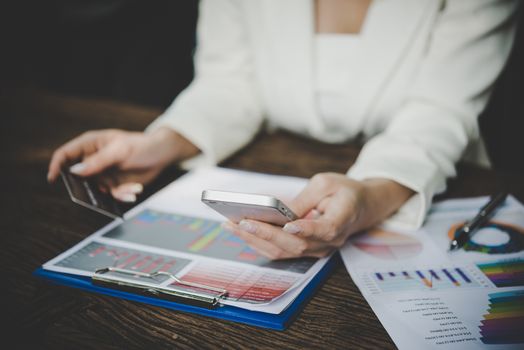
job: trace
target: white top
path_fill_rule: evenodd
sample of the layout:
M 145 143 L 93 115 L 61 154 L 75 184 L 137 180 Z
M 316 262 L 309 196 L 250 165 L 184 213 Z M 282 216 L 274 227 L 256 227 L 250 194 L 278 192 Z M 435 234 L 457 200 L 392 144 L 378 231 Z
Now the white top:
M 264 124 L 284 129 L 326 142 L 345 142 L 360 134 L 366 142 L 356 162 L 347 172 L 348 177 L 359 180 L 374 177 L 389 178 L 412 189 L 417 193 L 390 219 L 397 224 L 410 227 L 420 226 L 435 194 L 446 189 L 446 179 L 456 175 L 455 164 L 461 157 L 481 161 L 483 153 L 476 119 L 489 98 L 494 81 L 501 71 L 511 48 L 515 30 L 514 14 L 518 4 L 517 0 L 373 0 L 365 19 L 365 33 L 351 58 L 354 63 L 344 89 L 347 99 L 339 102 L 347 112 L 342 119 L 336 103 L 319 102 L 315 75 L 314 2 L 309 0 L 202 0 L 200 4 L 195 59 L 195 79 L 147 130 L 168 126 L 178 131 L 202 150 L 201 154 L 183 163 L 184 168 L 215 164 L 247 144 Z
M 356 59 L 361 39 L 360 34 L 356 35 L 344 34 L 316 34 L 314 40 L 314 80 L 315 98 L 318 114 L 322 119 L 328 129 L 336 130 L 347 124 L 349 130 L 354 130 L 353 136 L 359 131 L 354 119 L 351 118 L 351 102 L 352 96 L 349 95 L 346 88 L 348 81 L 351 82 L 351 76 L 354 75 L 354 70 L 358 69 L 359 65 Z

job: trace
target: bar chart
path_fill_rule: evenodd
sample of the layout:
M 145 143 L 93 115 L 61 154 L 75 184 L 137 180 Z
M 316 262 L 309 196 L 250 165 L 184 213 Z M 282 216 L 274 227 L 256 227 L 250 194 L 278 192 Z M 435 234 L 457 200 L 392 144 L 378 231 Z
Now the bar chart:
M 251 303 L 266 303 L 278 297 L 287 291 L 299 278 L 295 275 L 290 275 L 284 272 L 253 269 L 231 264 L 212 264 L 208 262 L 200 263 L 190 267 L 183 275 L 176 275 L 183 269 L 189 266 L 192 261 L 176 256 L 169 256 L 95 242 L 91 242 L 81 249 L 59 261 L 56 265 L 61 267 L 74 269 L 92 273 L 99 269 L 110 267 L 114 267 L 126 270 L 145 273 L 166 272 L 177 277 L 186 282 L 191 282 L 228 290 L 228 300 L 241 301 Z M 145 280 L 142 276 L 129 274 L 125 276 L 125 279 L 142 282 L 161 284 L 169 278 L 165 275 L 159 275 Z M 177 289 L 200 290 L 174 282 L 170 286 Z M 117 272 L 110 272 L 106 274 L 122 278 L 122 275 Z
M 373 285 L 378 289 L 374 292 L 390 292 L 422 290 L 438 290 L 454 288 L 454 289 L 475 288 L 484 286 L 477 279 L 473 273 L 464 267 L 440 267 L 442 268 L 426 269 L 404 270 L 384 271 L 369 273 L 369 279 L 373 281 Z
M 133 217 L 104 234 L 105 238 L 134 243 L 157 248 L 169 249 L 175 251 L 199 255 L 208 257 L 240 262 L 252 265 L 274 268 L 301 273 L 305 273 L 317 260 L 313 258 L 304 258 L 291 261 L 272 261 L 264 257 L 251 248 L 241 239 L 222 227 L 220 222 L 203 218 L 189 216 L 166 212 L 148 208 L 138 213 Z
M 175 274 L 187 265 L 191 261 L 178 257 L 174 257 L 152 253 L 94 242 L 91 242 L 80 250 L 58 262 L 57 266 L 76 269 L 92 273 L 98 269 L 109 267 L 115 267 L 128 270 L 146 273 L 150 273 L 163 271 L 171 274 Z M 158 280 L 161 282 L 164 278 Z
M 271 271 L 248 269 L 239 266 L 218 264 L 201 263 L 191 269 L 188 273 L 181 277 L 182 281 L 201 284 L 227 290 L 228 294 L 227 298 L 230 300 L 252 303 L 266 303 L 278 297 L 288 290 L 297 281 L 297 277 L 288 274 Z M 179 283 L 173 283 L 174 287 L 180 288 Z
M 480 326 L 481 340 L 484 344 L 524 344 L 524 334 L 523 330 L 524 320 L 524 290 L 519 290 L 515 291 L 509 291 L 489 294 L 489 306 L 488 313 L 485 314 Z
M 524 286 L 524 259 L 515 259 L 511 260 L 503 260 L 486 263 L 481 263 L 477 264 L 478 268 L 498 287 L 511 287 Z

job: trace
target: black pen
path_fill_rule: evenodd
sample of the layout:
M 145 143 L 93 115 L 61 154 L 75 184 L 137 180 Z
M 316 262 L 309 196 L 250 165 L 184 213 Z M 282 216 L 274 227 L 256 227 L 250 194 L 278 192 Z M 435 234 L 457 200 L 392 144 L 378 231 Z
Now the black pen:
M 508 194 L 509 193 L 503 192 L 492 197 L 490 201 L 482 207 L 475 217 L 469 221 L 466 222 L 460 229 L 455 232 L 454 237 L 450 244 L 449 250 L 452 251 L 460 248 L 470 239 L 471 235 L 483 225 L 495 211 L 498 207 L 498 206 L 504 202 Z

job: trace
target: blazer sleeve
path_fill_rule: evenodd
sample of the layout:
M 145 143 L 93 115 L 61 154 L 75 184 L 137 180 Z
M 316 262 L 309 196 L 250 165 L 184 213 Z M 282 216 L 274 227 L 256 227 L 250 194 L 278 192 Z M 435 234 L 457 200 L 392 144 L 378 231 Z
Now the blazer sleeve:
M 199 6 L 199 16 L 197 24 L 197 43 L 194 58 L 195 76 L 191 84 L 179 94 L 170 107 L 150 125 L 146 128 L 146 132 L 150 132 L 160 127 L 170 127 L 188 139 L 201 150 L 200 154 L 182 163 L 182 167 L 187 169 L 199 166 L 216 164 L 249 142 L 259 129 L 263 118 L 262 108 L 255 88 L 252 55 L 247 38 L 248 32 L 244 23 L 245 18 L 242 14 L 242 1 L 228 0 L 202 0 Z
M 348 176 L 359 180 L 376 177 L 389 178 L 415 191 L 415 195 L 386 222 L 408 228 L 421 227 L 434 195 L 446 189 L 446 178 L 456 176 L 455 165 L 461 158 L 469 143 L 479 138 L 477 119 L 487 102 L 493 85 L 504 65 L 512 45 L 515 29 L 514 17 L 518 1 L 508 0 L 448 0 L 438 16 L 428 42 L 422 63 L 410 86 L 409 93 L 385 130 L 368 141 L 363 148 L 356 162 L 348 171 Z

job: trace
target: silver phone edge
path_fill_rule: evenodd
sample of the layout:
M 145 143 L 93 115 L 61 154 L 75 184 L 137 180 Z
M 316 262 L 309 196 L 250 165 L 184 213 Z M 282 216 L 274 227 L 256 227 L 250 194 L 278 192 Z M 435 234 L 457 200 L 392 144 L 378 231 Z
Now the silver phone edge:
M 211 190 L 203 190 L 201 200 L 215 210 L 212 205 L 212 202 L 217 202 L 242 205 L 249 205 L 263 207 L 269 207 L 275 209 L 291 221 L 297 220 L 298 216 L 281 201 L 274 197 L 267 195 L 234 192 Z M 267 201 L 258 201 L 255 199 L 264 199 Z
M 212 201 L 233 203 L 255 205 L 269 207 L 278 207 L 281 202 L 278 199 L 268 195 L 233 192 L 213 190 L 204 190 L 202 193 L 202 201 Z

